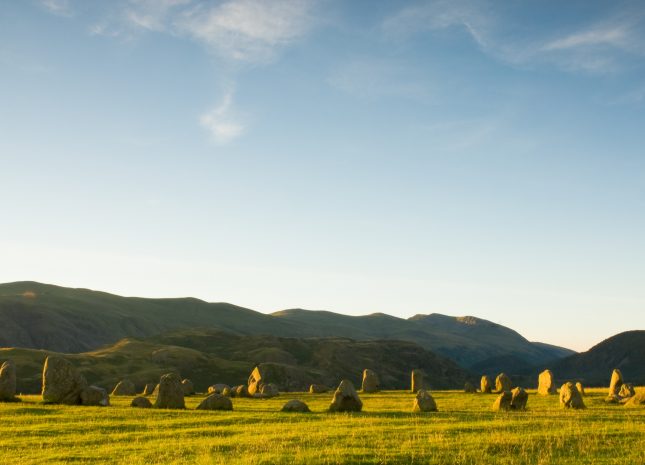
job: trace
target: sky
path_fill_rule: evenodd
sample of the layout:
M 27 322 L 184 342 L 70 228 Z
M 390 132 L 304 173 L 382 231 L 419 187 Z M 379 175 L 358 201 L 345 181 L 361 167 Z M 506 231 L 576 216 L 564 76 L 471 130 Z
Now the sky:
M 28 280 L 149 297 L 193 296 L 209 301 L 224 301 L 266 312 L 290 308 L 322 309 L 353 315 L 381 312 L 402 317 L 432 313 L 476 316 L 509 326 L 528 338 L 583 350 L 620 331 L 645 328 L 645 12 L 643 2 L 545 1 L 226 0 L 0 0 L 0 282 Z

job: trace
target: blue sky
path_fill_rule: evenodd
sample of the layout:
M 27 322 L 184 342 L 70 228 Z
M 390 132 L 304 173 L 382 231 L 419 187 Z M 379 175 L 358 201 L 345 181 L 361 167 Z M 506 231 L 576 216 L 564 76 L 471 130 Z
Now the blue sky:
M 295 307 L 359 314 L 383 312 L 404 317 L 428 312 L 477 316 L 510 326 L 529 338 L 582 350 L 619 331 L 645 328 L 645 7 L 639 2 L 559 2 L 260 0 L 199 1 L 195 0 L 29 0 L 0 2 L 0 151 L 2 214 L 0 222 L 0 281 L 33 280 L 142 296 L 194 296 L 211 301 L 227 301 L 266 312 Z

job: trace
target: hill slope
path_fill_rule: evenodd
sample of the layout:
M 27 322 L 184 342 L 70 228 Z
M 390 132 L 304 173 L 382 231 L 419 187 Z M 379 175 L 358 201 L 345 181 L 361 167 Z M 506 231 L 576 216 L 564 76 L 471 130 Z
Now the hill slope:
M 333 386 L 346 377 L 360 387 L 362 369 L 371 368 L 377 371 L 384 389 L 401 389 L 409 387 L 410 370 L 417 368 L 425 370 L 432 388 L 461 388 L 466 378 L 466 373 L 453 362 L 436 355 L 413 343 L 401 341 L 358 341 L 342 338 L 280 338 L 272 336 L 242 336 L 214 330 L 187 330 L 144 339 L 126 338 L 112 345 L 90 352 L 78 354 L 61 354 L 77 366 L 91 383 L 111 389 L 121 379 L 129 377 L 141 390 L 146 383 L 157 382 L 162 374 L 173 371 L 191 379 L 199 391 L 205 391 L 209 385 L 220 382 L 232 385 L 245 383 L 252 368 L 258 363 L 275 362 L 296 367 L 303 373 L 303 384 L 299 389 L 305 390 L 312 381 Z M 9 359 L 16 361 L 19 391 L 35 393 L 40 390 L 42 368 L 45 357 L 55 352 L 30 349 L 0 349 L 0 362 Z
M 514 331 L 497 324 L 473 317 L 451 317 L 437 314 L 421 315 L 406 319 L 380 314 L 361 316 L 348 316 L 325 311 L 287 310 L 268 315 L 225 303 L 208 303 L 194 298 L 156 299 L 125 297 L 84 289 L 73 289 L 31 282 L 0 284 L 0 346 L 8 346 L 50 350 L 71 353 L 90 351 L 106 344 L 111 344 L 125 337 L 146 337 L 170 331 L 194 328 L 206 328 L 217 329 L 240 335 L 262 334 L 285 337 L 347 337 L 359 340 L 381 339 L 410 341 L 418 344 L 424 348 L 457 361 L 462 367 L 483 366 L 493 371 L 505 368 L 497 362 L 511 355 L 518 365 L 530 366 L 545 363 L 573 352 L 566 349 L 530 342 Z
M 645 384 L 645 330 L 635 330 L 618 334 L 603 341 L 584 353 L 576 354 L 558 361 L 551 368 L 558 379 L 578 378 L 589 385 L 608 385 L 612 370 L 617 367 L 622 371 L 625 381 L 640 385 Z

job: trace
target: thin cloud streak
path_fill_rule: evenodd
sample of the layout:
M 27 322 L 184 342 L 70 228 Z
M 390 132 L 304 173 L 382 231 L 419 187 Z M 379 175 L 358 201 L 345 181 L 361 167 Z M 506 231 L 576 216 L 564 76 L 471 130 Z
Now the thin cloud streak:
M 483 0 L 449 2 L 444 0 L 436 0 L 409 6 L 383 21 L 381 29 L 385 39 L 405 40 L 416 34 L 454 28 L 462 28 L 485 54 L 513 66 L 530 67 L 546 65 L 555 66 L 563 71 L 600 74 L 617 72 L 623 69 L 624 54 L 641 58 L 645 57 L 645 46 L 644 19 L 642 14 L 629 14 L 623 12 L 599 23 L 581 25 L 577 31 L 559 35 L 547 30 L 541 31 L 531 37 L 511 30 L 512 18 L 496 16 Z

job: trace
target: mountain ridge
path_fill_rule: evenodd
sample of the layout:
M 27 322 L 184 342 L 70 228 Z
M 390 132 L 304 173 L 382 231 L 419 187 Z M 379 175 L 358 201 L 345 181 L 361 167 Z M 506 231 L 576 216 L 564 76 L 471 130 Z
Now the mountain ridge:
M 452 317 L 440 314 L 418 315 L 405 319 L 382 313 L 359 316 L 345 315 L 323 310 L 288 309 L 266 314 L 224 302 L 209 303 L 192 297 L 160 299 L 122 296 L 83 288 L 70 288 L 28 281 L 0 284 L 0 345 L 51 350 L 70 353 L 86 352 L 127 337 L 145 338 L 166 332 L 194 328 L 212 328 L 240 335 L 253 335 L 264 334 L 281 337 L 347 337 L 358 340 L 397 340 L 413 342 L 428 350 L 453 360 L 465 368 L 482 363 L 490 369 L 504 368 L 493 363 L 485 363 L 511 354 L 523 365 L 532 366 L 574 353 L 567 349 L 529 341 L 514 330 L 477 317 Z

